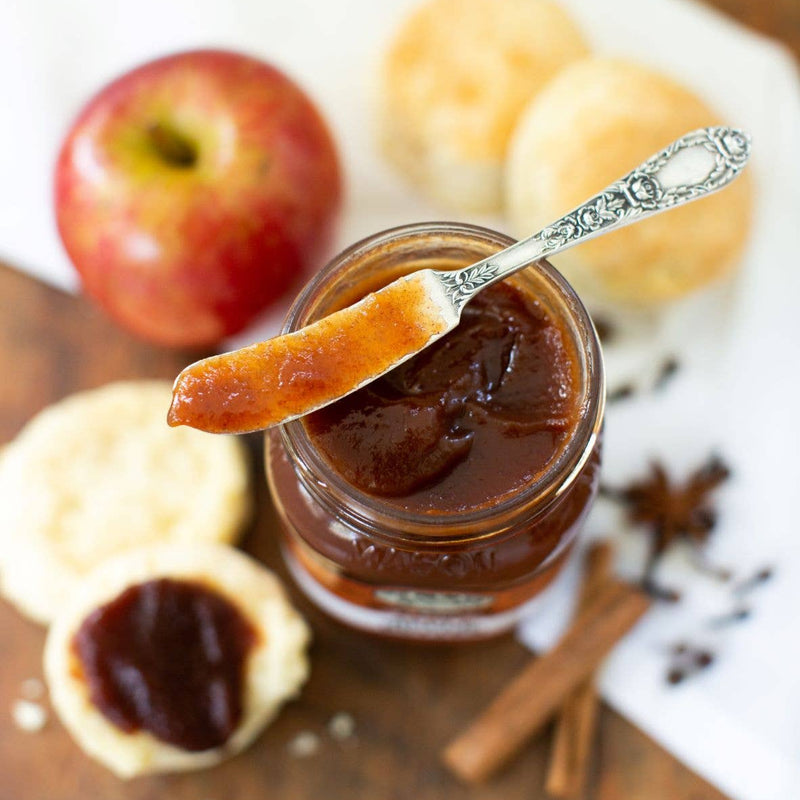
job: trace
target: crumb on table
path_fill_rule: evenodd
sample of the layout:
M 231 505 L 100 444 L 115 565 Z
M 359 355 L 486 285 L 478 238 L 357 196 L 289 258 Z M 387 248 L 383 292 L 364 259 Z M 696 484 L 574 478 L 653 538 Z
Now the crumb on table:
M 355 731 L 355 721 L 352 715 L 346 712 L 338 712 L 332 716 L 327 725 L 328 733 L 334 740 L 341 741 L 352 737 Z
M 320 740 L 318 735 L 311 731 L 302 731 L 295 736 L 288 744 L 288 749 L 291 756 L 298 758 L 308 757 L 315 754 L 319 748 L 320 744 Z
M 42 730 L 46 725 L 48 718 L 48 714 L 45 708 L 41 704 L 28 700 L 20 699 L 15 702 L 12 707 L 12 715 L 15 725 L 21 730 L 32 733 Z

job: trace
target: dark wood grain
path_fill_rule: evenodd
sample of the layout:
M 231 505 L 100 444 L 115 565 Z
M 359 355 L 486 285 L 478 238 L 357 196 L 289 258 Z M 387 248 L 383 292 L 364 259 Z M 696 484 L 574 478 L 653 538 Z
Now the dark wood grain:
M 794 54 L 795 58 L 800 59 L 800 2 L 796 0 L 708 0 L 705 4 L 716 8 L 761 33 L 781 41 Z
M 245 754 L 212 770 L 188 775 L 121 782 L 82 755 L 53 717 L 39 734 L 22 733 L 11 722 L 10 709 L 24 679 L 41 675 L 42 630 L 19 617 L 8 604 L 0 602 L 0 800 L 250 800 L 267 796 L 283 800 L 357 798 L 373 800 L 514 800 L 543 798 L 549 734 L 532 742 L 510 768 L 486 786 L 467 791 L 438 764 L 439 747 L 464 726 L 531 657 L 511 638 L 460 648 L 403 646 L 356 634 L 325 619 L 295 594 L 295 599 L 314 627 L 313 674 L 304 692 Z M 0 443 L 11 438 L 35 411 L 73 391 L 131 377 L 172 377 L 190 358 L 135 342 L 82 299 L 69 297 L 0 266 L 0 364 L 4 383 L 0 398 Z M 618 715 L 604 707 L 587 795 L 588 800 L 725 800 L 721 795 Z M 715 0 L 711 4 L 787 44 L 800 57 L 800 3 L 796 0 Z M 283 574 L 274 539 L 275 524 L 264 484 L 257 439 L 251 438 L 254 469 L 259 473 L 259 514 L 245 546 L 266 564 Z M 322 735 L 322 746 L 316 755 L 305 760 L 288 756 L 286 747 L 293 735 L 306 729 Z M 327 720 L 340 709 L 352 713 L 358 726 L 355 738 L 335 743 L 324 733 Z

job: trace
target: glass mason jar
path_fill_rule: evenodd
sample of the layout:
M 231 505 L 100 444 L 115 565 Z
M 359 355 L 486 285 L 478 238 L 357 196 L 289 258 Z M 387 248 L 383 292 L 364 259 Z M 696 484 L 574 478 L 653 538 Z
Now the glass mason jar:
M 281 523 L 283 553 L 294 579 L 311 600 L 329 615 L 356 628 L 398 638 L 445 641 L 482 639 L 510 630 L 557 573 L 566 558 L 597 491 L 604 398 L 604 379 L 600 348 L 590 317 L 567 281 L 545 260 L 507 279 L 535 297 L 573 340 L 580 362 L 577 369 L 580 416 L 573 435 L 544 472 L 490 506 L 454 513 L 412 513 L 379 496 L 370 495 L 349 483 L 322 457 L 300 419 L 275 428 L 266 435 L 266 462 L 271 491 Z M 293 332 L 406 272 L 420 268 L 454 269 L 474 263 L 512 244 L 514 240 L 490 230 L 466 224 L 430 223 L 395 228 L 364 239 L 339 255 L 306 286 L 291 308 L 282 332 Z

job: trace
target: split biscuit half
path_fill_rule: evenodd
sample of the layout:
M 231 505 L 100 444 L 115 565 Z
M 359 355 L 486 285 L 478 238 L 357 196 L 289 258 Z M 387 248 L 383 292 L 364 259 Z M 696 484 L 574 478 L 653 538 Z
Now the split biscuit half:
M 669 77 L 642 65 L 606 58 L 592 58 L 575 63 L 559 74 L 530 104 L 514 133 L 507 162 L 506 207 L 514 234 L 521 238 L 544 228 L 683 135 L 697 129 L 720 124 L 720 117 L 698 95 Z M 729 274 L 737 264 L 747 240 L 750 223 L 753 188 L 747 171 L 731 185 L 715 194 L 576 246 L 553 258 L 553 262 L 587 299 L 631 307 L 650 307 L 682 297 Z
M 277 577 L 253 559 L 229 546 L 209 543 L 181 542 L 138 548 L 112 558 L 85 576 L 50 628 L 45 648 L 45 672 L 53 705 L 59 717 L 82 749 L 121 777 L 205 768 L 243 750 L 276 714 L 285 701 L 296 695 L 310 672 L 306 651 L 310 636 L 308 627 L 290 604 Z M 256 634 L 243 663 L 241 687 L 241 716 L 224 744 L 197 752 L 162 740 L 144 727 L 128 732 L 113 722 L 93 701 L 90 683 L 76 643 L 76 634 L 88 619 L 135 587 L 162 579 L 200 585 L 233 606 Z M 144 650 L 140 655 L 127 653 L 121 667 L 109 654 L 104 663 L 118 664 L 118 686 L 131 687 L 129 701 L 139 706 L 147 692 L 137 671 L 160 661 L 162 672 L 170 670 L 170 661 L 164 666 L 164 655 Z M 195 634 L 208 639 L 201 646 L 212 662 L 217 646 L 212 633 L 206 628 Z M 215 703 L 213 681 L 205 696 L 180 698 L 182 703 Z M 137 624 L 155 626 L 152 609 L 139 606 Z M 180 647 L 167 658 L 180 659 Z M 169 722 L 178 729 L 184 722 L 180 719 Z M 156 701 L 156 713 L 165 713 Z M 144 630 L 140 640 L 149 641 Z
M 250 517 L 252 503 L 247 452 L 240 440 L 167 425 L 166 416 L 171 400 L 171 384 L 163 381 L 125 381 L 72 395 L 37 414 L 4 450 L 0 465 L 0 592 L 33 620 L 47 624 L 78 587 L 86 573 L 103 560 L 131 547 L 164 542 L 234 542 Z
M 552 0 L 429 0 L 410 15 L 394 36 L 384 57 L 378 90 L 380 142 L 386 157 L 410 180 L 448 208 L 473 211 L 496 211 L 502 207 L 503 166 L 509 139 L 522 110 L 556 73 L 574 60 L 586 56 L 589 50 L 579 29 L 564 9 Z

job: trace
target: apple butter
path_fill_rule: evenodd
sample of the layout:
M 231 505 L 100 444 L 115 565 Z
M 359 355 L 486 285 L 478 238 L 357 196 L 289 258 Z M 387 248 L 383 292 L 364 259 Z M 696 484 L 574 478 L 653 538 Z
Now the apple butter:
M 546 262 L 541 263 L 483 291 L 466 306 L 459 327 L 389 373 L 331 405 L 267 433 L 267 463 L 272 493 L 283 528 L 283 546 L 289 568 L 301 588 L 324 610 L 350 625 L 386 635 L 427 640 L 460 640 L 487 637 L 509 629 L 563 564 L 597 490 L 604 387 L 599 345 L 587 313 L 563 277 Z M 513 242 L 505 236 L 469 225 L 431 224 L 394 229 L 361 242 L 332 262 L 301 295 L 289 315 L 285 333 L 340 308 L 406 272 L 421 268 L 456 269 L 480 260 Z
M 338 474 L 363 491 L 388 498 L 404 509 L 446 514 L 484 507 L 516 491 L 539 475 L 558 455 L 577 425 L 578 414 L 575 344 L 538 302 L 511 284 L 501 283 L 485 289 L 465 307 L 458 327 L 418 355 L 356 392 L 304 419 L 311 440 Z
M 373 376 L 387 370 L 404 356 L 422 349 L 432 338 L 449 330 L 457 319 L 450 308 L 445 314 L 429 296 L 424 281 L 412 277 L 394 282 L 381 292 L 369 294 L 358 302 L 289 335 L 275 337 L 239 350 L 210 357 L 189 365 L 176 379 L 167 422 L 173 426 L 184 424 L 213 433 L 241 433 L 264 429 L 300 416 L 335 400 Z M 375 328 L 380 327 L 381 337 L 374 337 Z
M 213 589 L 191 581 L 163 578 L 134 585 L 88 616 L 74 636 L 73 644 L 92 702 L 109 721 L 125 732 L 146 731 L 162 741 L 188 751 L 200 751 L 223 746 L 242 719 L 245 663 L 251 648 L 256 642 L 256 631 L 236 606 Z

